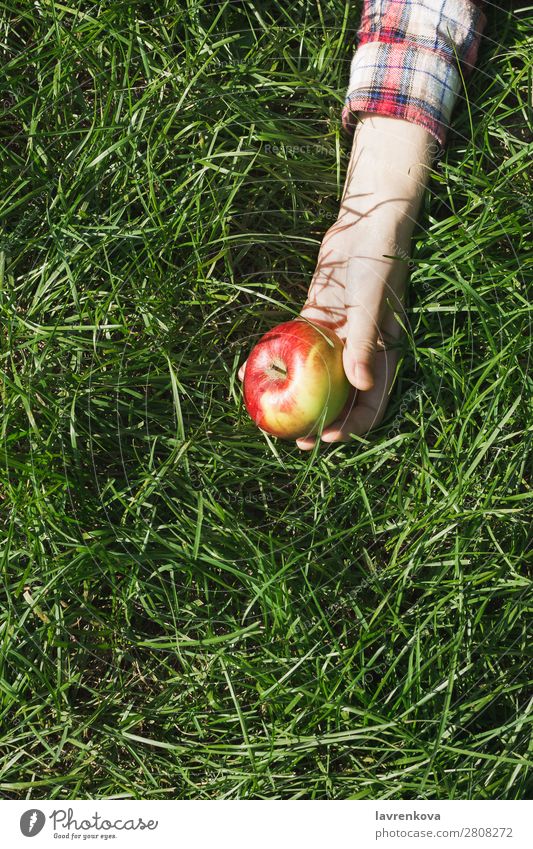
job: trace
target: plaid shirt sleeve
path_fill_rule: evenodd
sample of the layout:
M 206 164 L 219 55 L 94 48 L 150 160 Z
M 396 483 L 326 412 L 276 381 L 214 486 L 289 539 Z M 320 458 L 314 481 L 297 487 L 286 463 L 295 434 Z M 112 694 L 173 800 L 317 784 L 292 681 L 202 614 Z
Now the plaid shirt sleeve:
M 451 113 L 460 88 L 461 80 L 458 63 L 464 77 L 468 78 L 476 61 L 480 39 L 486 23 L 483 0 L 364 0 L 363 14 L 358 34 L 358 46 L 351 63 L 350 81 L 341 120 L 346 131 L 351 134 L 355 127 L 354 112 L 366 111 L 402 118 L 425 127 L 441 145 L 445 144 Z

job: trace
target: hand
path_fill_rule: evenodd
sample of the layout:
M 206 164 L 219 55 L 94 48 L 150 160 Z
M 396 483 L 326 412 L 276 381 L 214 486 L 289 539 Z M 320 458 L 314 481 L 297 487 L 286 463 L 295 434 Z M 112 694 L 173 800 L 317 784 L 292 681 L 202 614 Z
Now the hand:
M 399 359 L 399 349 L 410 240 L 435 149 L 435 141 L 423 128 L 403 120 L 360 112 L 360 122 L 355 132 L 348 172 L 338 219 L 325 235 L 319 253 L 317 264 L 301 316 L 331 326 L 344 342 L 344 369 L 355 390 L 339 419 L 324 429 L 320 438 L 325 442 L 345 441 L 356 435 L 362 435 L 379 424 L 384 415 Z M 315 444 L 315 437 L 295 440 L 301 449 L 308 450 Z M 242 381 L 245 368 L 244 363 L 238 373 Z
M 301 312 L 302 317 L 330 326 L 345 343 L 343 358 L 345 372 L 354 389 L 344 410 L 338 420 L 324 429 L 321 436 L 324 442 L 347 441 L 354 435 L 362 435 L 380 423 L 384 415 L 400 355 L 399 344 L 402 333 L 401 321 L 405 321 L 403 307 L 407 269 L 406 259 L 409 240 L 398 225 L 385 202 L 382 210 L 376 209 L 366 222 L 362 221 L 356 225 L 343 223 L 342 217 L 327 232 L 320 248 L 317 265 L 305 304 Z M 298 446 L 305 450 L 313 447 L 316 438 L 297 439 Z M 387 258 L 399 253 L 403 259 Z

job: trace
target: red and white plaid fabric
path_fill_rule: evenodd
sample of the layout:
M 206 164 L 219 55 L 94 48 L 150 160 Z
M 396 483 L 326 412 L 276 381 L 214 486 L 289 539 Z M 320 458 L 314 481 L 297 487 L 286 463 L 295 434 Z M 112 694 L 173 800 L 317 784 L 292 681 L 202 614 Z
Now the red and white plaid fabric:
M 444 146 L 453 107 L 461 86 L 460 65 L 463 76 L 467 78 L 476 62 L 480 39 L 486 23 L 482 0 L 365 0 L 361 23 L 358 33 L 358 46 L 351 64 L 350 82 L 341 119 L 346 130 L 351 133 L 355 127 L 354 112 L 365 111 L 402 118 L 425 127 Z

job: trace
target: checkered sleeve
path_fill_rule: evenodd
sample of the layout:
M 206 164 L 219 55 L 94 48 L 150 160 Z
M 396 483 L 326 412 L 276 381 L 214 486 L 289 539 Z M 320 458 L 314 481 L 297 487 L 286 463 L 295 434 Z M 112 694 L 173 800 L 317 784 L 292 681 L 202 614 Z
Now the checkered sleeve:
M 441 145 L 445 143 L 452 110 L 461 86 L 460 69 L 465 79 L 470 75 L 477 58 L 480 39 L 486 23 L 483 0 L 365 0 L 358 36 L 358 46 L 351 63 L 350 81 L 342 115 L 343 126 L 350 135 L 355 127 L 355 113 L 359 111 L 373 112 L 405 119 L 425 127 Z

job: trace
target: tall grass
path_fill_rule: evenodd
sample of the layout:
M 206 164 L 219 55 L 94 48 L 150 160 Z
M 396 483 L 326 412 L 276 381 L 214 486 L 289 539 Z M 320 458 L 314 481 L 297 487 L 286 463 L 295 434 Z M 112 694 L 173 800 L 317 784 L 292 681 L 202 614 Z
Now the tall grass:
M 5 798 L 520 798 L 531 787 L 531 586 L 528 556 L 530 398 L 531 150 L 530 13 L 491 8 L 478 68 L 458 106 L 447 150 L 437 162 L 413 246 L 407 342 L 387 417 L 377 430 L 350 445 L 321 446 L 309 454 L 261 435 L 244 413 L 236 371 L 258 334 L 299 310 L 312 274 L 321 237 L 336 216 L 349 150 L 339 119 L 361 7 L 344 1 L 233 3 L 26 2 L 1 3 L 0 374 L 1 378 L 0 549 L 2 571 L 0 791 Z

